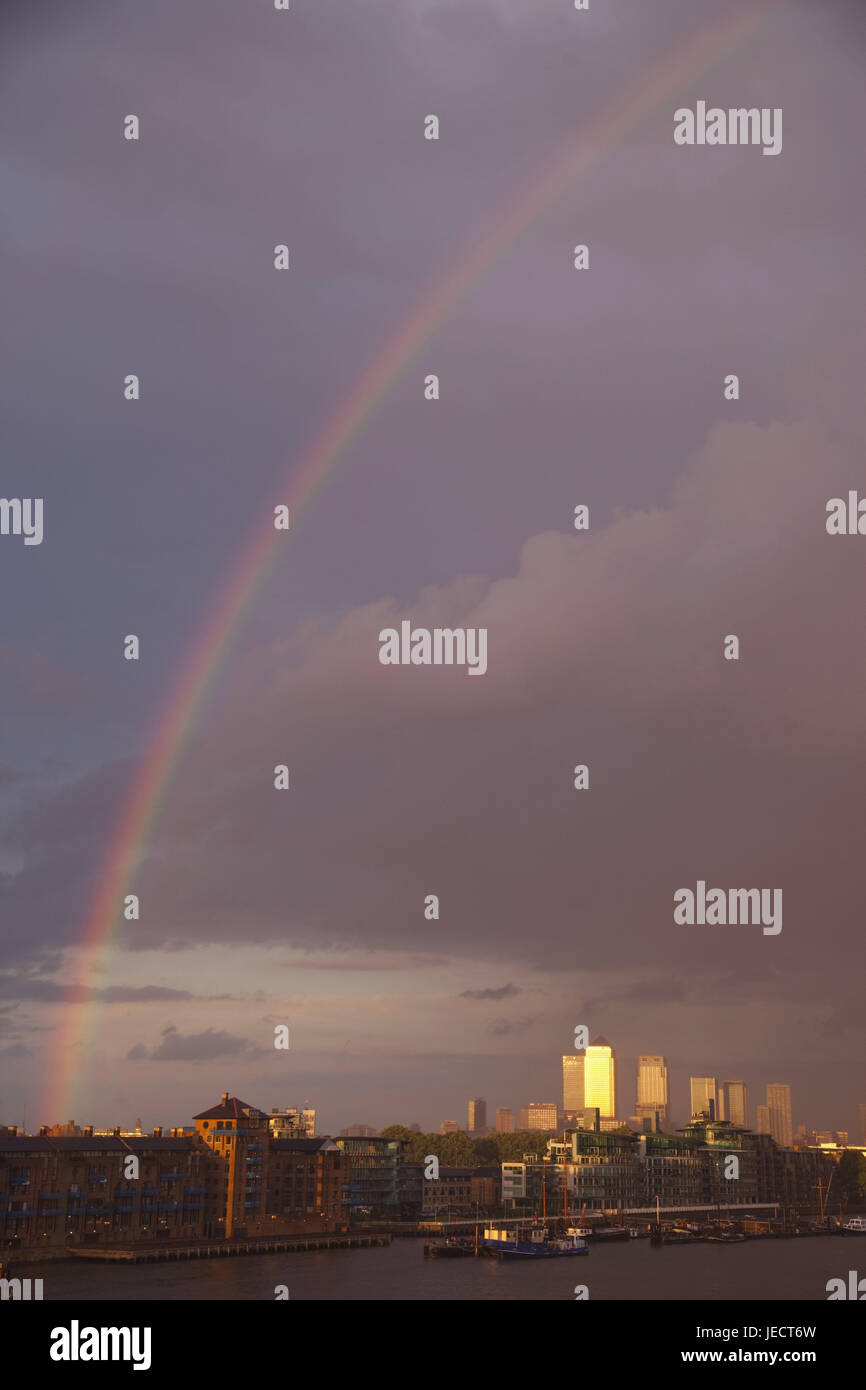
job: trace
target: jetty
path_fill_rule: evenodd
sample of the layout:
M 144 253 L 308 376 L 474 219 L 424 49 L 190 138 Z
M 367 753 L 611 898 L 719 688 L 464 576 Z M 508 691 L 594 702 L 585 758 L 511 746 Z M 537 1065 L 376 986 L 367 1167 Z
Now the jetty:
M 107 1262 L 135 1264 L 198 1259 L 214 1259 L 274 1253 L 293 1253 L 301 1251 L 364 1248 L 390 1245 L 391 1234 L 358 1234 L 345 1235 L 327 1234 L 197 1241 L 183 1244 L 145 1245 L 70 1247 L 65 1254 L 77 1258 Z

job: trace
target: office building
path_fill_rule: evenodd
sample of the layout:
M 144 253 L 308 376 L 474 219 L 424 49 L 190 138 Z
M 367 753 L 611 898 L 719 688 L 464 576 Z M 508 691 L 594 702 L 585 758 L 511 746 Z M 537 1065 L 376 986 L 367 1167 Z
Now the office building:
M 783 1084 L 768 1084 L 766 1089 L 767 1093 L 767 1106 L 769 1113 L 770 1132 L 779 1148 L 791 1148 L 793 1144 L 793 1135 L 790 1086 Z
M 742 1128 L 749 1128 L 747 1088 L 745 1082 L 738 1080 L 726 1080 L 721 1083 L 720 1092 L 720 1099 L 724 1113 L 719 1115 L 718 1119 L 725 1119 L 733 1125 Z
M 513 1109 L 505 1107 L 501 1107 L 496 1109 L 495 1126 L 497 1133 L 512 1133 L 515 1129 L 515 1122 Z
M 562 1056 L 562 1107 L 565 1111 L 576 1112 L 581 1111 L 585 1105 L 584 1084 L 585 1059 L 583 1054 L 572 1053 Z
M 709 1118 L 718 1119 L 716 1078 L 712 1077 L 691 1077 L 690 1082 L 690 1112 L 692 1118 L 705 1115 Z
M 468 1104 L 468 1123 L 467 1128 L 469 1133 L 474 1134 L 483 1133 L 487 1127 L 487 1111 L 486 1102 L 481 1096 L 470 1100 Z
M 604 1037 L 599 1037 L 585 1050 L 584 1087 L 584 1107 L 597 1108 L 601 1119 L 612 1118 L 616 1116 L 616 1082 L 614 1050 Z
M 768 1106 L 762 1105 L 756 1106 L 756 1128 L 755 1132 L 760 1135 L 770 1135 L 770 1114 Z
M 637 1095 L 635 1115 L 638 1119 L 647 1118 L 654 1121 L 661 1122 L 667 1118 L 668 1108 L 668 1074 L 665 1058 L 661 1056 L 641 1055 L 638 1059 L 637 1084 Z
M 559 1126 L 559 1108 L 555 1102 L 548 1102 L 542 1103 L 530 1102 L 528 1106 L 520 1109 L 520 1129 L 528 1131 L 556 1132 Z

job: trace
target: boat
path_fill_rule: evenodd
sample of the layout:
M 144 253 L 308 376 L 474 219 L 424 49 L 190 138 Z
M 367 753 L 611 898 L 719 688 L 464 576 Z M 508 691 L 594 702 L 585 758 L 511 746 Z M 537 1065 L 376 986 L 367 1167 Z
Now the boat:
M 564 1236 L 550 1237 L 546 1226 L 525 1223 L 514 1225 L 491 1225 L 484 1228 L 481 1244 L 485 1252 L 504 1258 L 542 1258 L 587 1255 L 589 1251 L 588 1244 L 575 1228 L 569 1228 Z
M 592 1236 L 593 1240 L 624 1240 L 629 1238 L 629 1229 L 623 1226 L 601 1226 L 593 1230 Z
M 424 1256 L 435 1258 L 457 1258 L 476 1255 L 475 1241 L 462 1237 L 451 1236 L 443 1239 L 426 1241 L 424 1247 Z
M 841 1229 L 843 1234 L 861 1235 L 866 1235 L 866 1217 L 862 1216 L 854 1216 L 842 1225 Z
M 648 1238 L 651 1232 L 649 1227 L 641 1227 L 633 1226 L 628 1228 L 628 1234 L 631 1239 Z

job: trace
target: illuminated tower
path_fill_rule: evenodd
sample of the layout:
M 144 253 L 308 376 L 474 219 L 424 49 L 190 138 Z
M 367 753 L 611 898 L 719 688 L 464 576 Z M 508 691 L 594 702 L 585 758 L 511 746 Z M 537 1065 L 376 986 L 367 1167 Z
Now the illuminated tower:
M 659 1120 L 667 1119 L 668 1095 L 668 1076 L 666 1062 L 663 1056 L 642 1055 L 638 1058 L 636 1115 L 640 1118 L 658 1113 Z
M 598 1108 L 600 1119 L 615 1118 L 616 1112 L 615 1054 L 613 1049 L 604 1037 L 599 1037 L 585 1049 L 584 1083 L 584 1108 Z

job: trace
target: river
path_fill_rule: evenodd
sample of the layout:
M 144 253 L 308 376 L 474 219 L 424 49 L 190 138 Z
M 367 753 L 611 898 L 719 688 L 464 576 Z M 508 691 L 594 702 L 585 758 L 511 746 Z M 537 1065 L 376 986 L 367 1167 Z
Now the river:
M 492 1259 L 425 1259 L 420 1238 L 397 1238 L 387 1247 L 223 1258 L 214 1260 L 127 1266 L 75 1261 L 26 1267 L 26 1276 L 44 1279 L 44 1300 L 273 1300 L 277 1284 L 287 1286 L 290 1300 L 450 1300 L 473 1301 L 575 1299 L 575 1285 L 586 1285 L 591 1300 L 827 1300 L 826 1282 L 859 1268 L 859 1277 L 866 1277 L 866 1238 L 834 1237 L 758 1240 L 737 1245 L 702 1244 L 654 1248 L 645 1240 L 593 1245 L 589 1256 L 519 1263 Z

